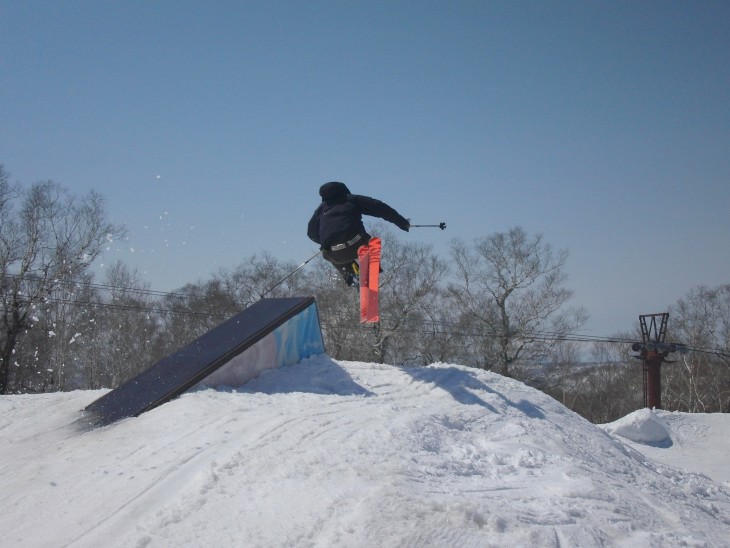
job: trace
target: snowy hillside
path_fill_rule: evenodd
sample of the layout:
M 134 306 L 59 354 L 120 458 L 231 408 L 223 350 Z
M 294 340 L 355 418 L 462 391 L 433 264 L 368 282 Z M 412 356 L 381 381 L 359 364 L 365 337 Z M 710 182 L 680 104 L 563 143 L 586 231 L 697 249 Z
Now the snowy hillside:
M 92 431 L 82 428 L 79 410 L 101 395 L 101 391 L 0 397 L 0 545 L 29 547 L 352 546 L 727 546 L 730 538 L 730 491 L 727 474 L 728 417 L 638 412 L 612 425 L 594 426 L 543 394 L 510 379 L 482 371 L 444 364 L 411 369 L 353 362 L 335 362 L 322 355 L 291 367 L 267 371 L 239 392 L 206 390 L 188 394 L 140 416 Z M 674 454 L 699 466 L 714 458 L 714 479 L 670 465 Z M 690 458 L 694 442 L 702 446 L 702 461 Z

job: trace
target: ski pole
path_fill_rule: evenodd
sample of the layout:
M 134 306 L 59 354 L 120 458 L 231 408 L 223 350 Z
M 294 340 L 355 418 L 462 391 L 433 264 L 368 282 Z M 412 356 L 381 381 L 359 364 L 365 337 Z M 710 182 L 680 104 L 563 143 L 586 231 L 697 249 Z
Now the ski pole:
M 410 228 L 422 228 L 427 227 L 438 228 L 442 230 L 446 228 L 446 222 L 442 222 L 438 224 L 412 224 L 411 223 Z
M 292 276 L 298 271 L 315 258 L 322 253 L 322 249 L 316 252 L 316 253 L 306 260 L 292 271 L 262 294 L 260 296 L 261 300 L 274 289 L 283 283 Z

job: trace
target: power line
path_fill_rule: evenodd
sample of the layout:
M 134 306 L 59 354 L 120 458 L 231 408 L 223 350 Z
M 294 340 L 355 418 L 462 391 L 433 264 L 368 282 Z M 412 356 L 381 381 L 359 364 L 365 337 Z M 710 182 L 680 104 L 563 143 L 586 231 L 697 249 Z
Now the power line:
M 552 332 L 533 332 L 531 333 L 513 333 L 514 338 L 527 341 L 555 342 L 560 341 L 586 343 L 632 344 L 637 340 L 613 337 L 594 336 L 573 334 L 559 334 Z M 478 331 L 450 330 L 443 333 L 451 337 L 468 338 L 501 337 L 500 332 L 484 330 Z M 373 329 L 370 327 L 361 325 L 322 323 L 326 327 L 337 330 L 360 330 Z M 725 358 L 730 358 L 730 355 L 720 350 L 705 349 L 684 345 L 687 349 L 695 352 L 715 355 Z M 400 327 L 391 330 L 400 333 L 412 333 L 431 334 L 427 331 L 411 328 Z M 446 321 L 442 326 L 451 325 Z M 387 315 L 382 318 L 387 319 Z
M 114 303 L 109 303 L 85 301 L 77 301 L 65 299 L 49 298 L 44 300 L 42 304 L 50 303 L 53 304 L 62 304 L 74 306 L 85 306 L 120 311 L 127 311 L 178 315 L 201 316 L 213 318 L 226 318 L 227 316 L 219 313 L 205 312 L 201 312 L 190 310 L 176 310 L 161 308 L 156 308 L 143 305 Z
M 88 288 L 117 292 L 130 293 L 140 295 L 156 297 L 174 297 L 187 298 L 188 294 L 176 292 L 169 292 L 145 288 L 125 287 L 121 287 L 84 281 L 59 279 L 53 283 L 66 286 L 75 286 L 81 289 Z M 15 274 L 6 274 L 6 278 L 21 278 L 23 277 Z

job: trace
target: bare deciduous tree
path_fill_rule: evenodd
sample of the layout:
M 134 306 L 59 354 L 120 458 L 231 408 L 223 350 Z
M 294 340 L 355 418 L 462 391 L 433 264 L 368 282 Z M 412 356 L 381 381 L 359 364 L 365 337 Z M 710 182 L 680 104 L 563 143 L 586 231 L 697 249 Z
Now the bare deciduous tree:
M 424 327 L 424 323 L 430 317 L 434 317 L 439 306 L 439 289 L 448 271 L 446 263 L 434 255 L 430 246 L 417 243 L 402 243 L 392 237 L 390 231 L 380 230 L 384 242 L 383 253 L 384 272 L 380 275 L 380 310 L 381 320 L 371 332 L 370 339 L 375 361 L 402 364 L 423 363 L 424 350 L 420 347 L 417 335 Z
M 155 307 L 147 292 L 149 285 L 142 281 L 138 272 L 118 261 L 106 267 L 106 276 L 104 288 L 110 292 L 107 302 L 96 310 L 92 330 L 88 335 L 82 331 L 79 337 L 79 353 L 83 355 L 84 373 L 87 384 L 94 388 L 117 386 L 145 369 L 161 357 L 157 351 L 156 345 L 160 329 L 160 324 Z
M 458 240 L 452 242 L 452 257 L 457 271 L 458 281 L 449 286 L 450 294 L 469 321 L 481 330 L 486 343 L 482 348 L 486 367 L 505 375 L 510 375 L 514 365 L 537 364 L 544 359 L 553 343 L 582 326 L 588 317 L 582 309 L 564 309 L 573 292 L 564 287 L 566 276 L 564 269 L 568 251 L 554 252 L 551 246 L 544 242 L 541 235 L 531 237 L 520 227 L 515 227 L 504 233 L 495 233 L 489 236 L 476 239 L 471 247 Z
M 316 296 L 328 353 L 337 359 L 368 360 L 379 363 L 408 364 L 423 364 L 427 354 L 437 351 L 434 346 L 425 348 L 431 341 L 426 341 L 420 336 L 424 329 L 424 322 L 438 315 L 437 309 L 440 305 L 440 286 L 447 271 L 446 263 L 433 255 L 429 245 L 399 242 L 382 223 L 375 223 L 368 231 L 383 238 L 382 268 L 379 299 L 380 319 L 379 324 L 361 324 L 359 320 L 360 300 L 358 287 L 347 287 L 331 265 L 323 260 L 314 263 L 317 270 L 305 279 Z
M 106 242 L 122 236 L 125 230 L 106 221 L 102 197 L 93 191 L 79 199 L 56 183 L 49 181 L 36 183 L 26 190 L 10 185 L 6 171 L 0 169 L 0 323 L 0 393 L 7 393 L 13 353 L 20 333 L 30 327 L 29 316 L 33 307 L 44 300 L 66 280 L 74 280 L 88 267 L 101 252 Z
M 709 352 L 693 352 L 673 358 L 677 362 L 663 366 L 665 378 L 663 400 L 667 408 L 692 412 L 730 412 L 730 327 L 730 283 L 713 288 L 701 286 L 693 289 L 670 309 L 672 339 L 694 348 L 706 350 Z

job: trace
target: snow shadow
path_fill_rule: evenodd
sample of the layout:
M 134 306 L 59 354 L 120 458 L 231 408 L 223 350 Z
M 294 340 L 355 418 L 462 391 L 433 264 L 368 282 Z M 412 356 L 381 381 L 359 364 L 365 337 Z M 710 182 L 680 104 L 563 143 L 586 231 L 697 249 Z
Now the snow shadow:
M 673 440 L 670 438 L 666 438 L 668 439 L 657 441 L 651 441 L 637 442 L 659 449 L 667 449 L 671 448 L 674 444 Z
M 236 389 L 237 392 L 275 394 L 300 392 L 324 395 L 357 396 L 373 396 L 373 393 L 357 383 L 344 368 L 324 354 L 314 358 L 306 359 L 298 364 L 264 371 L 259 376 Z
M 493 394 L 501 399 L 508 405 L 515 408 L 531 418 L 545 419 L 545 415 L 541 409 L 532 403 L 526 400 L 515 402 L 506 397 L 503 393 L 494 390 L 482 380 L 477 377 L 473 372 L 455 367 L 442 367 L 438 368 L 422 367 L 407 367 L 402 369 L 416 381 L 430 383 L 447 392 L 458 402 L 467 405 L 479 405 L 494 413 L 500 413 L 495 407 L 477 395 L 474 391 L 482 391 Z

